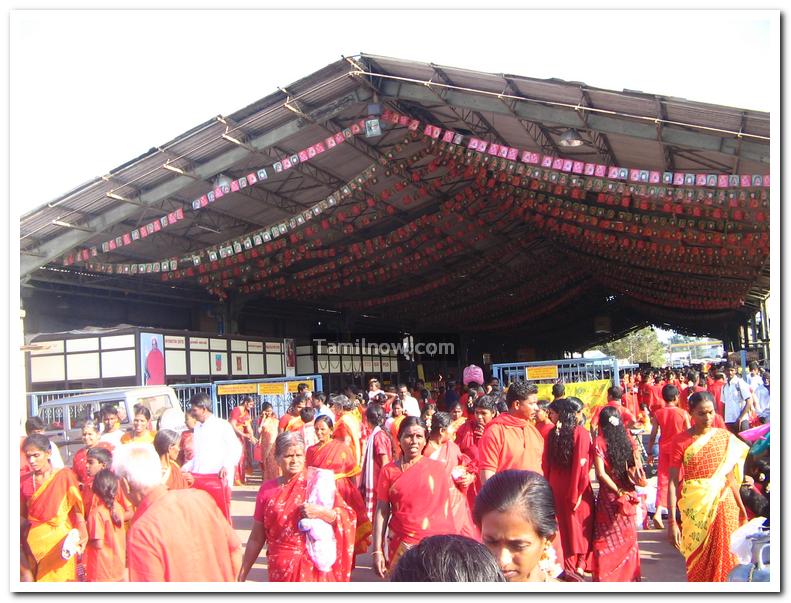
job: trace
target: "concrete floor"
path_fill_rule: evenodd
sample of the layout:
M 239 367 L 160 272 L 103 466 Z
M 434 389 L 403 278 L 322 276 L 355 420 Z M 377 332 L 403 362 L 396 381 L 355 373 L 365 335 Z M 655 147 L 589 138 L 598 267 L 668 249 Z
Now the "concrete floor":
M 641 569 L 644 582 L 686 582 L 686 576 L 683 556 L 668 543 L 665 530 L 640 530 L 638 533 L 641 558 Z M 255 501 L 260 481 L 258 474 L 248 478 L 248 485 L 234 488 L 231 510 L 233 517 L 233 525 L 245 546 L 252 526 Z M 370 552 L 357 557 L 356 566 L 351 575 L 351 582 L 382 582 L 372 569 L 372 557 Z M 264 549 L 248 575 L 248 581 L 259 582 L 267 582 L 267 568 Z

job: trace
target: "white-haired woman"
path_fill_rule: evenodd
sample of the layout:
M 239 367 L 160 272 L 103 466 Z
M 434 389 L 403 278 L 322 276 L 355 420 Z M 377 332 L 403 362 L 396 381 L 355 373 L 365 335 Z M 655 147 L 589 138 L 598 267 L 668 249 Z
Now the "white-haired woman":
M 303 438 L 297 432 L 284 431 L 277 436 L 274 446 L 275 457 L 281 472 L 281 476 L 262 484 L 257 497 L 252 531 L 247 543 L 238 580 L 245 581 L 264 544 L 268 544 L 267 555 L 269 581 L 300 582 L 349 581 L 354 550 L 356 524 L 355 515 L 336 490 L 331 508 L 307 502 L 312 486 L 308 478 L 308 471 L 305 466 L 305 451 Z M 318 519 L 331 525 L 336 543 L 335 561 L 327 571 L 321 571 L 312 558 L 308 546 L 309 534 L 298 527 L 301 519 Z

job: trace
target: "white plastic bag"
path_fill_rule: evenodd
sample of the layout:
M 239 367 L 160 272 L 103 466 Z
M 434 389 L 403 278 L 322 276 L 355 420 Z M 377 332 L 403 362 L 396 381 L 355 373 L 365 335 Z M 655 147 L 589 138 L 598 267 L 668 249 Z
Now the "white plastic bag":
M 748 564 L 752 563 L 752 543 L 747 537 L 757 533 L 761 533 L 761 527 L 767 518 L 761 517 L 755 517 L 732 533 L 730 543 L 730 551 L 739 558 L 740 564 Z
M 299 530 L 306 532 L 306 541 L 308 554 L 318 570 L 322 572 L 330 571 L 337 558 L 336 542 L 333 527 L 323 520 L 316 518 L 310 519 L 304 518 L 299 521 L 298 526 Z M 335 499 L 335 474 L 332 470 L 309 467 L 308 472 L 308 496 L 306 502 L 331 509 Z

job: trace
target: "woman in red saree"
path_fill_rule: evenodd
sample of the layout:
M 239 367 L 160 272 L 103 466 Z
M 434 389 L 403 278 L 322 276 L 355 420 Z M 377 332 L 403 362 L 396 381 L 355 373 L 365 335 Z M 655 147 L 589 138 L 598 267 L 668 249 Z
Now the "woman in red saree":
M 727 430 L 713 427 L 716 409 L 714 397 L 708 392 L 696 392 L 689 396 L 688 403 L 692 424 L 690 429 L 677 435 L 671 442 L 670 464 L 668 537 L 671 543 L 686 557 L 687 581 L 717 582 L 726 581 L 728 573 L 739 563 L 738 558 L 730 552 L 730 535 L 746 521 L 746 514 L 739 491 L 742 480 L 743 465 L 750 448 Z M 681 530 L 676 522 L 676 506 L 681 513 Z M 683 485 L 678 498 L 680 474 L 683 470 Z
M 459 534 L 469 528 L 464 525 L 464 519 L 450 511 L 450 492 L 456 488 L 444 463 L 430 459 L 422 455 L 426 442 L 426 424 L 418 417 L 409 416 L 402 421 L 398 435 L 402 451 L 402 458 L 382 468 L 377 487 L 377 503 L 374 525 L 374 546 L 373 557 L 374 569 L 380 577 L 385 577 L 388 567 L 393 568 L 402 554 L 427 536 L 445 534 Z M 384 548 L 385 532 L 388 532 L 388 555 L 386 560 Z
M 61 553 L 66 536 L 75 528 L 79 531 L 78 553 L 84 552 L 88 539 L 83 504 L 76 476 L 72 470 L 66 468 L 54 470 L 50 462 L 50 443 L 46 435 L 34 434 L 24 440 L 22 449 L 32 470 L 23 476 L 20 485 L 20 502 L 22 549 L 22 579 L 26 581 L 73 581 L 77 580 L 75 554 L 64 560 Z
M 93 421 L 89 420 L 83 425 L 82 432 L 82 440 L 85 446 L 78 451 L 73 458 L 72 465 L 72 469 L 76 475 L 81 487 L 86 484 L 87 480 L 86 465 L 86 456 L 88 449 L 96 445 L 99 441 L 99 432 L 96 425 Z M 87 487 L 90 489 L 90 485 Z
M 241 455 L 236 467 L 234 479 L 235 485 L 245 485 L 248 471 L 248 443 L 252 445 L 256 445 L 256 439 L 253 433 L 252 420 L 250 412 L 254 405 L 253 399 L 249 396 L 245 396 L 242 400 L 241 404 L 233 408 L 229 418 L 229 422 L 237 436 L 241 445 Z M 250 468 L 249 473 L 253 472 Z
M 270 403 L 264 402 L 261 408 L 261 414 L 258 426 L 258 441 L 254 449 L 254 457 L 259 463 L 262 475 L 262 482 L 271 480 L 279 476 L 279 469 L 274 457 L 274 442 L 278 432 L 278 420 Z
M 595 501 L 590 481 L 590 433 L 582 426 L 577 424 L 576 414 L 582 407 L 582 403 L 576 397 L 555 399 L 549 406 L 558 417 L 554 427 L 547 437 L 542 460 L 542 470 L 553 491 L 564 559 L 564 570 L 569 577 L 576 574 L 581 578 L 591 564 L 591 542 L 593 538 L 593 513 Z
M 359 474 L 359 470 L 355 465 L 355 460 L 351 449 L 340 441 L 332 438 L 333 422 L 327 415 L 321 415 L 314 420 L 314 427 L 318 443 L 306 449 L 305 462 L 307 466 L 332 470 L 335 474 L 336 480 L 336 490 L 347 504 L 353 511 L 356 518 L 355 549 L 355 554 L 365 553 L 370 545 L 372 528 L 371 522 L 368 517 L 362 495 L 352 482 L 352 478 Z
M 596 438 L 594 464 L 600 486 L 595 516 L 593 547 L 593 581 L 604 582 L 617 582 L 640 581 L 640 561 L 637 537 L 636 516 L 639 499 L 626 471 L 627 466 L 634 467 L 638 461 L 636 455 L 636 445 L 626 432 L 617 407 L 604 406 L 599 416 L 599 429 Z
M 467 454 L 462 453 L 458 445 L 452 440 L 449 428 L 451 421 L 450 413 L 438 412 L 434 414 L 427 443 L 423 451 L 423 455 L 431 459 L 444 463 L 447 471 L 450 475 L 455 486 L 450 493 L 451 508 L 454 514 L 463 519 L 464 530 L 459 533 L 479 541 L 480 534 L 472 519 L 472 511 L 468 501 L 467 494 L 468 489 L 474 482 L 478 473 L 478 469 Z
M 275 454 L 283 476 L 262 484 L 257 497 L 252 531 L 247 543 L 239 575 L 239 581 L 245 581 L 264 544 L 268 544 L 267 557 L 269 581 L 312 582 L 349 581 L 351 572 L 354 547 L 354 535 L 356 526 L 353 512 L 336 491 L 332 509 L 307 502 L 309 490 L 305 465 L 304 446 L 300 435 L 292 432 L 282 432 L 275 441 Z M 336 560 L 328 572 L 322 572 L 317 568 L 308 551 L 307 533 L 300 530 L 298 524 L 303 518 L 320 519 L 331 525 L 336 543 Z

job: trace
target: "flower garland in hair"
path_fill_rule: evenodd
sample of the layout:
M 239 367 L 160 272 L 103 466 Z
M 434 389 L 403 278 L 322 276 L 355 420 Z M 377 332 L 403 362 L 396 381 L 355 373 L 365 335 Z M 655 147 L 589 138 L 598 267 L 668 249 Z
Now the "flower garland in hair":
M 545 546 L 544 551 L 538 563 L 539 569 L 549 578 L 556 578 L 563 572 L 563 568 L 557 561 L 557 556 L 554 547 L 548 543 Z
M 615 426 L 619 425 L 620 422 L 617 416 L 611 416 L 608 420 L 611 425 Z

